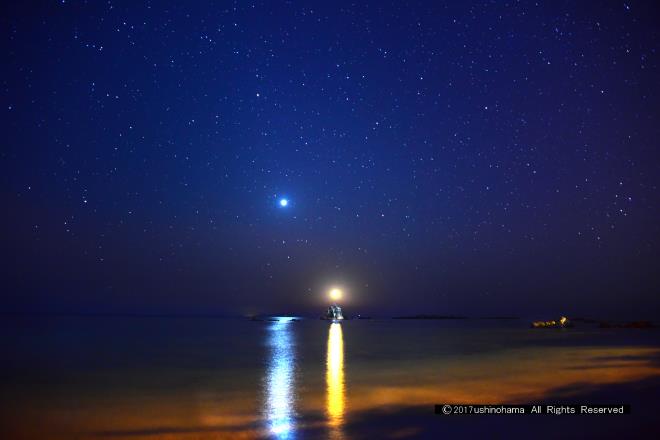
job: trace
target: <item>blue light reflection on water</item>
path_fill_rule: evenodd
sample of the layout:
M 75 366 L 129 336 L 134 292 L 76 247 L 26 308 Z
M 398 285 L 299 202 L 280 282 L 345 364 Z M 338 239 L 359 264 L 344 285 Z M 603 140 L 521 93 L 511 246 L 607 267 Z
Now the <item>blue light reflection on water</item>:
M 290 439 L 295 438 L 295 345 L 291 327 L 293 318 L 283 317 L 271 323 L 268 329 L 269 334 L 268 345 L 270 350 L 269 354 L 266 381 L 266 404 L 265 413 L 268 425 L 269 434 L 280 439 Z

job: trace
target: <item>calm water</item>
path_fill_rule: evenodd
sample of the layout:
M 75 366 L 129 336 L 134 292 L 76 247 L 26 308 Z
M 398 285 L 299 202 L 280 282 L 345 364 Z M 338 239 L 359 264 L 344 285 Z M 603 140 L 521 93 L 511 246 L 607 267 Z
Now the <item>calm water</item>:
M 398 320 L 349 321 L 339 324 L 316 320 L 258 322 L 236 319 L 162 318 L 5 318 L 2 323 L 2 389 L 1 406 L 2 438 L 137 438 L 141 439 L 292 438 L 395 438 L 436 436 L 443 433 L 486 433 L 515 428 L 542 438 L 561 428 L 563 436 L 640 434 L 655 430 L 659 404 L 647 396 L 660 390 L 660 336 L 658 330 L 605 330 L 587 327 L 561 330 L 532 330 L 522 321 L 432 321 Z M 451 420 L 433 414 L 433 403 L 531 403 L 575 401 L 633 403 L 633 413 L 625 419 L 583 418 L 502 420 L 502 416 L 483 416 Z

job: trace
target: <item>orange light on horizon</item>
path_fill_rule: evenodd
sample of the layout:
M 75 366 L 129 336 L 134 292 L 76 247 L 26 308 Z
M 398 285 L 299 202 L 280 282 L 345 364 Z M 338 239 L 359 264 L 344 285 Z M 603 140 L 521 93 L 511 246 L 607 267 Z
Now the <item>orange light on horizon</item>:
M 341 289 L 337 288 L 332 288 L 329 292 L 329 296 L 331 300 L 336 301 L 337 301 L 341 300 L 343 296 L 343 292 Z

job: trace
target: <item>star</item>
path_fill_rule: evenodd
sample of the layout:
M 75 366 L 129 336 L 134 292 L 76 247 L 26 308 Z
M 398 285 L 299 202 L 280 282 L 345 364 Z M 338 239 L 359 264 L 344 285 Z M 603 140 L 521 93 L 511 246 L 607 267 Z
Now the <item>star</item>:
M 289 203 L 288 199 L 284 198 L 281 198 L 279 201 L 279 205 L 282 207 L 287 207 Z

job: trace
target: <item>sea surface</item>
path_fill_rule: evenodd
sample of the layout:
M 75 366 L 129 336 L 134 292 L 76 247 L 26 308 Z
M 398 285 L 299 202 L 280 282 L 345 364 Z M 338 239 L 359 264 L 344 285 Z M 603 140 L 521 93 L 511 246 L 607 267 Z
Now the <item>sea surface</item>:
M 526 320 L 352 320 L 335 323 L 314 319 L 259 321 L 240 319 L 151 317 L 4 317 L 0 323 L 3 344 L 0 361 L 0 439 L 134 439 L 313 438 L 351 439 L 356 438 L 525 437 L 544 438 L 657 438 L 660 431 L 660 333 L 659 329 L 602 329 L 584 324 L 571 329 L 530 329 Z M 592 403 L 631 404 L 631 414 L 611 416 L 595 415 L 509 415 L 435 416 L 434 405 L 447 403 L 497 404 L 502 403 Z

